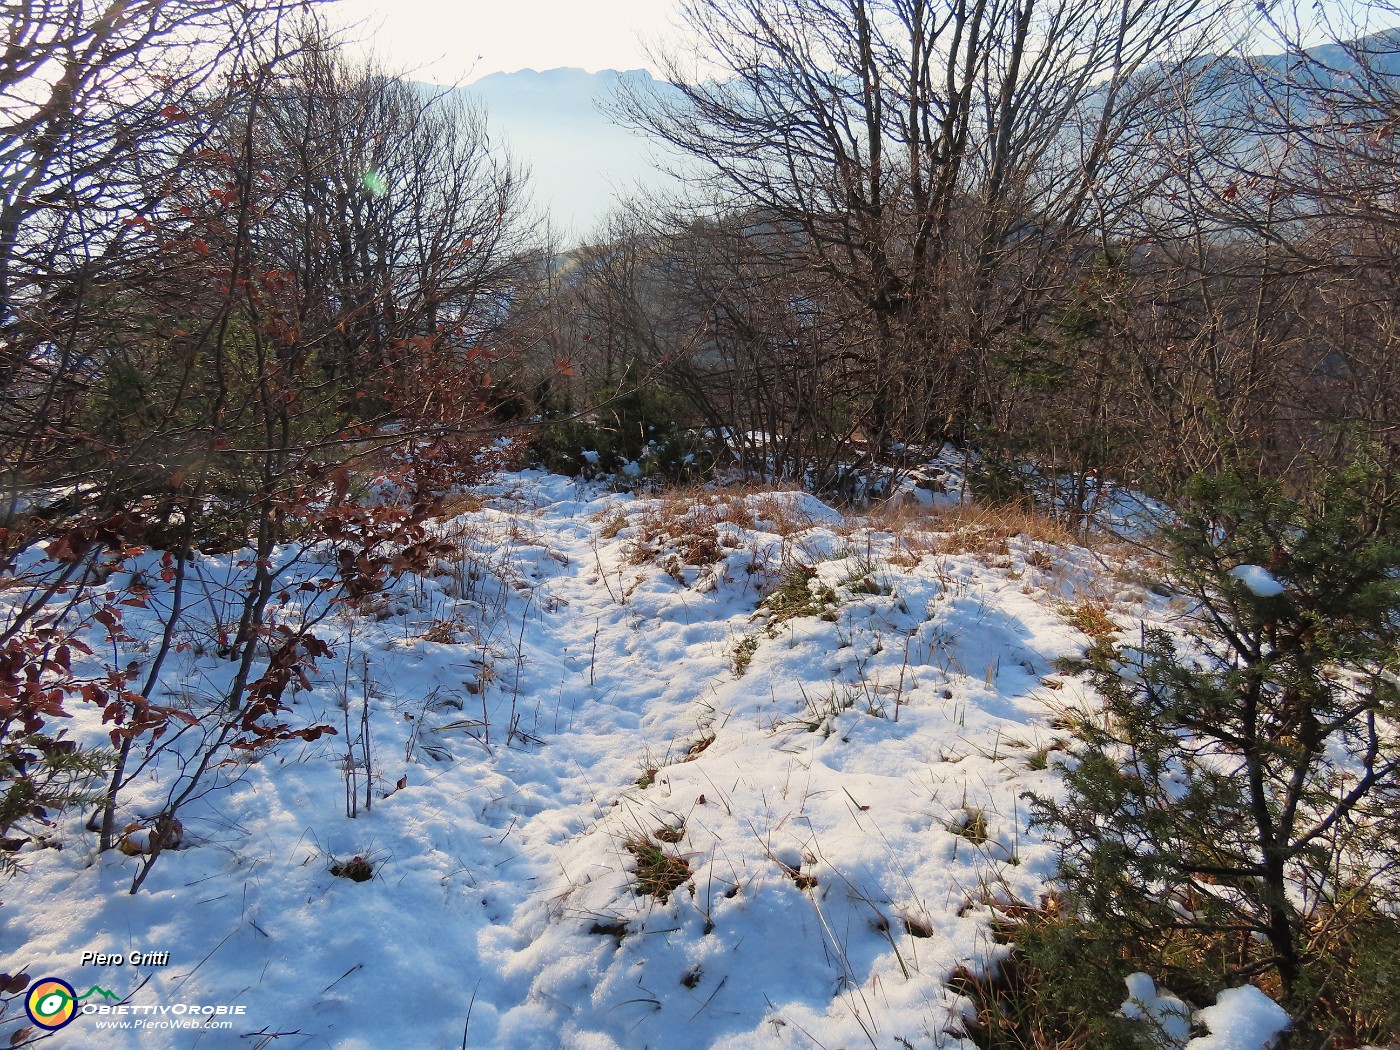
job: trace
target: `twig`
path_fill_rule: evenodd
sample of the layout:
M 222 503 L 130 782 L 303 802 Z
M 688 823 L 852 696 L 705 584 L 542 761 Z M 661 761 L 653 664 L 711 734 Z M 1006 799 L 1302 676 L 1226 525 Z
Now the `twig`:
M 464 1023 L 463 1036 L 461 1044 L 461 1050 L 467 1050 L 467 1046 L 468 1030 L 476 996 L 479 989 L 480 980 L 478 980 L 469 1001 L 468 1009 Z
M 727 974 L 719 983 L 696 1012 L 688 1019 L 693 1022 L 697 1016 L 708 1007 L 713 999 L 725 985 L 728 979 Z
M 346 977 L 363 968 L 364 963 L 357 963 L 338 978 L 322 989 L 322 995 L 327 992 Z

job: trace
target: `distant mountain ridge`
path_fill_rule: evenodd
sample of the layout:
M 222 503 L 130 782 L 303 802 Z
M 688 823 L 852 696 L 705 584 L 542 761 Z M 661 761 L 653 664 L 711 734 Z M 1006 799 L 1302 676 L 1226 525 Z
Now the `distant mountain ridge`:
M 589 241 L 621 198 L 639 189 L 651 191 L 675 188 L 661 147 L 639 134 L 615 124 L 605 112 L 621 85 L 664 93 L 679 91 L 642 69 L 589 72 L 579 68 L 565 67 L 539 71 L 533 69 L 490 74 L 458 91 L 485 108 L 493 142 L 506 144 L 516 159 L 529 166 L 535 207 L 550 214 L 565 241 Z M 1251 102 L 1258 101 L 1260 81 L 1280 80 L 1299 67 L 1299 57 L 1276 54 L 1245 57 L 1225 55 L 1203 60 L 1202 65 L 1213 69 L 1209 82 L 1225 93 L 1203 103 L 1217 120 L 1247 120 Z M 1318 89 L 1344 89 L 1358 68 L 1354 55 L 1344 45 L 1330 44 L 1308 49 Z M 1400 81 L 1400 31 L 1391 28 L 1350 45 L 1371 56 L 1371 75 Z
M 589 239 L 621 196 L 637 189 L 656 190 L 674 186 L 674 179 L 660 166 L 658 149 L 643 136 L 614 124 L 602 109 L 613 99 L 620 83 L 629 82 L 637 86 L 666 88 L 645 70 L 589 72 L 569 67 L 540 71 L 529 69 L 486 76 L 458 91 L 484 107 L 493 141 L 505 143 L 516 158 L 529 166 L 535 205 L 550 214 L 566 238 Z

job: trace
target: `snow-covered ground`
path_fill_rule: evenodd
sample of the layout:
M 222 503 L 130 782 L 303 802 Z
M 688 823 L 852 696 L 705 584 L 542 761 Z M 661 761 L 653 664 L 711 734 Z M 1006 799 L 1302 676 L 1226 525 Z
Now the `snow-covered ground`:
M 1054 662 L 1088 646 L 1072 610 L 1087 599 L 1125 625 L 1169 615 L 1167 603 L 1084 550 L 1026 536 L 950 535 L 935 513 L 895 532 L 841 516 L 812 497 L 790 492 L 642 500 L 535 473 L 492 485 L 485 506 L 441 525 L 461 553 L 366 604 L 333 612 L 318 629 L 335 651 L 295 699 L 294 718 L 339 726 L 341 733 L 219 769 L 216 788 L 183 809 L 184 846 L 161 857 L 139 894 L 127 894 L 138 860 L 115 851 L 99 855 L 79 813 L 60 829 L 65 848 L 22 853 L 24 873 L 0 886 L 3 971 L 64 978 L 81 994 L 95 984 L 123 999 L 148 1027 L 98 1030 L 100 1016 L 80 1017 L 56 1035 L 58 1046 L 427 1048 L 970 1047 L 963 1026 L 971 1007 L 945 983 L 956 966 L 983 971 L 1005 951 L 991 936 L 996 901 L 1035 900 L 1053 869 L 1053 853 L 1028 830 L 1024 793 L 1056 790 L 1054 706 L 1091 700 Z M 208 641 L 243 569 L 235 556 L 205 558 L 163 704 L 217 695 L 233 671 Z M 372 811 L 346 816 L 347 749 L 367 704 L 374 778 Z M 228 1031 L 160 1028 L 176 1003 L 243 1006 Z M 168 760 L 126 792 L 122 822 L 159 811 L 173 774 Z M 122 664 L 154 649 L 155 613 L 131 609 Z M 168 966 L 81 965 L 82 953 L 169 953 Z M 95 743 L 103 737 L 96 713 L 76 703 L 75 734 Z M 293 589 L 277 613 L 286 620 L 317 610 Z M 330 870 L 362 856 L 374 877 L 359 883 Z M 677 883 L 663 899 L 638 885 L 650 873 Z M 312 555 L 298 572 L 326 575 L 330 567 Z

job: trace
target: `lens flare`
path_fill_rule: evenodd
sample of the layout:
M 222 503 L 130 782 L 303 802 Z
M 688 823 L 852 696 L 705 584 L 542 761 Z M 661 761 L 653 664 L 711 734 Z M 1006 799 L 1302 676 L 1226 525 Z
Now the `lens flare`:
M 370 169 L 362 176 L 362 185 L 366 192 L 372 196 L 378 198 L 386 196 L 388 192 L 388 184 L 383 175 L 374 169 Z

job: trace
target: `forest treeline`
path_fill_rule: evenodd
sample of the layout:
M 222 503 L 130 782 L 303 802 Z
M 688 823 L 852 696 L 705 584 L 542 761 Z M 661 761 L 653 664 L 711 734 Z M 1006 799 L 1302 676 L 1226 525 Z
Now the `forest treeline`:
M 857 474 L 910 448 L 948 442 L 983 453 L 988 494 L 1013 492 L 1017 465 L 1034 459 L 1067 484 L 1066 505 L 1080 507 L 1104 475 L 1171 497 L 1197 472 L 1243 467 L 1302 485 L 1319 464 L 1342 462 L 1361 444 L 1393 457 L 1396 431 L 1394 124 L 1400 111 L 1400 38 L 1342 27 L 1332 45 L 1253 61 L 1227 51 L 1241 12 L 1187 1 L 1096 5 L 845 0 L 821 4 L 704 0 L 686 8 L 698 41 L 692 54 L 669 56 L 662 75 L 679 89 L 621 98 L 618 115 L 666 143 L 697 191 L 689 214 L 658 207 L 621 212 L 599 243 L 573 253 L 538 322 L 537 338 L 572 363 L 573 380 L 549 382 L 565 408 L 587 405 L 605 391 L 632 393 L 607 419 L 634 457 L 639 434 L 684 410 L 688 422 L 723 435 L 744 471 L 844 495 L 869 488 Z
M 1400 39 L 1338 24 L 1332 45 L 1256 61 L 1239 57 L 1238 38 L 1289 42 L 1284 15 L 1176 0 L 1091 5 L 994 0 L 696 0 L 685 7 L 693 48 L 660 56 L 667 89 L 618 98 L 615 116 L 658 138 L 688 180 L 684 200 L 625 202 L 586 247 L 552 246 L 532 217 L 526 173 L 490 140 L 486 116 L 461 100 L 349 58 L 311 11 L 287 2 L 92 5 L 25 0 L 0 70 L 7 128 L 0 163 L 0 375 L 9 543 L 22 544 L 38 485 L 65 490 L 41 508 L 45 520 L 81 524 L 156 502 L 167 520 L 216 494 L 234 532 L 351 461 L 397 448 L 459 465 L 506 434 L 530 457 L 561 469 L 632 462 L 673 477 L 717 466 L 838 495 L 878 494 L 914 451 L 947 441 L 982 454 L 987 495 L 1016 494 L 1016 464 L 1036 460 L 1070 487 L 1062 504 L 1079 508 L 1107 475 L 1170 497 L 1196 472 L 1242 466 L 1296 482 L 1364 445 L 1393 456 L 1396 430 L 1394 125 L 1400 110 Z

